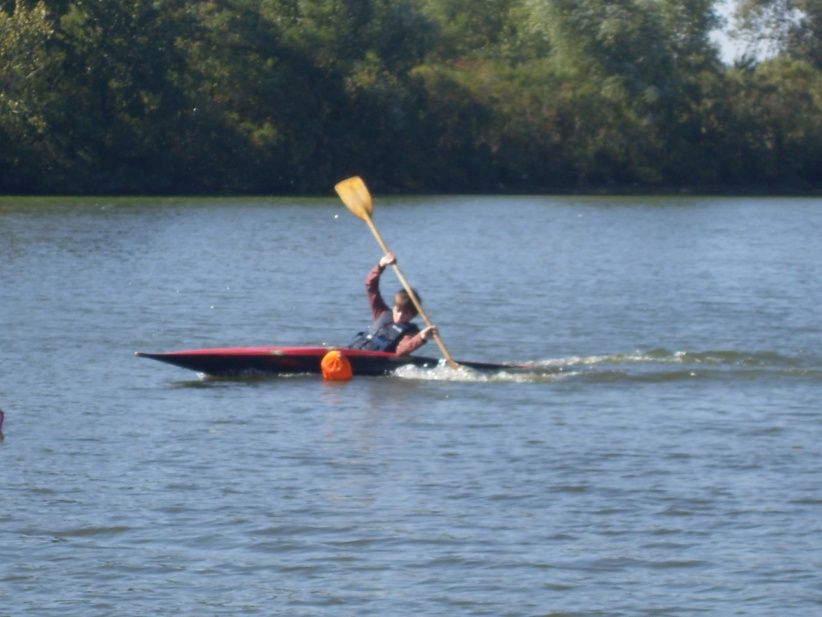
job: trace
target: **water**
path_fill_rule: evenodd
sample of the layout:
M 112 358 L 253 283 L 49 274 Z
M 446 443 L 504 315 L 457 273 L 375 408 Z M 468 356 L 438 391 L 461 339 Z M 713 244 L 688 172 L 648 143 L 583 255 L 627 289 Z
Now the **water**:
M 456 359 L 536 362 L 531 373 L 470 376 L 444 369 L 332 384 L 307 376 L 272 379 L 202 379 L 193 373 L 133 356 L 133 352 L 237 345 L 342 343 L 369 319 L 361 282 L 380 252 L 367 227 L 335 200 L 26 200 L 0 199 L 0 343 L 0 406 L 7 412 L 0 449 L 0 615 L 532 615 L 817 615 L 822 609 L 822 414 L 818 405 L 822 372 L 820 199 L 490 198 L 376 199 L 375 222 Z M 384 288 L 389 293 L 399 286 L 388 272 Z

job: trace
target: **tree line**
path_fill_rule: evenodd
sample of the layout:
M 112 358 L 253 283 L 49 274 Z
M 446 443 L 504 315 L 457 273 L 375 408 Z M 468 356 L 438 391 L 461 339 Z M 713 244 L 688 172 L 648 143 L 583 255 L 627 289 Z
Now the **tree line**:
M 336 180 L 361 174 L 376 191 L 493 193 L 626 192 L 684 191 L 703 192 L 815 193 L 822 189 L 822 0 L 740 0 L 738 34 L 754 50 L 730 66 L 722 63 L 711 34 L 720 24 L 714 0 L 0 0 L 0 194 L 330 194 Z

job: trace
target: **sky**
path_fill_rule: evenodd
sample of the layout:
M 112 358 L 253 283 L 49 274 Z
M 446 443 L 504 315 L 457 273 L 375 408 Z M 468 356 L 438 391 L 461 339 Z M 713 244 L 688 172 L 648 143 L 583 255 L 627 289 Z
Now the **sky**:
M 742 53 L 742 49 L 740 45 L 731 39 L 727 32 L 732 25 L 732 15 L 734 8 L 734 0 L 724 0 L 717 4 L 717 9 L 720 15 L 727 20 L 725 27 L 721 30 L 714 32 L 712 38 L 719 45 L 722 59 L 726 64 L 732 64 Z

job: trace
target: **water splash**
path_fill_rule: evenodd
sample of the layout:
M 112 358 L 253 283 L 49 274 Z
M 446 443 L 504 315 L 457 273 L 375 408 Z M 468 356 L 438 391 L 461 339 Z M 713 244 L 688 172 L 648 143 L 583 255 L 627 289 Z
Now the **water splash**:
M 548 383 L 556 381 L 565 376 L 561 369 L 541 363 L 532 363 L 528 368 L 513 368 L 493 371 L 485 370 L 477 370 L 462 366 L 456 368 L 452 368 L 443 363 L 433 368 L 423 368 L 411 366 L 401 367 L 394 372 L 394 376 L 407 379 L 434 381 L 469 382 L 484 383 L 503 382 L 526 383 Z
M 408 366 L 398 369 L 394 374 L 400 378 L 421 380 L 490 383 L 494 382 L 547 383 L 578 379 L 595 382 L 636 381 L 668 381 L 717 379 L 800 378 L 822 380 L 822 362 L 819 358 L 802 355 L 790 356 L 771 351 L 750 352 L 714 350 L 704 351 L 671 351 L 663 349 L 639 350 L 623 353 L 569 357 L 516 362 L 525 366 L 495 371 L 477 371 L 465 367 L 451 368 L 444 363 L 432 369 Z

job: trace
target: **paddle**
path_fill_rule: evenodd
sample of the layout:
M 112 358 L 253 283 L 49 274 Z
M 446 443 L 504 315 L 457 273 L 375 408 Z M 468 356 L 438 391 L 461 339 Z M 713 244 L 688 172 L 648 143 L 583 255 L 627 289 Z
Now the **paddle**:
M 375 226 L 371 217 L 373 210 L 371 195 L 360 177 L 356 176 L 342 181 L 336 184 L 335 188 L 342 201 L 353 214 L 367 223 L 382 249 L 386 254 L 390 252 Z M 432 325 L 415 294 L 403 275 L 396 263 L 392 265 L 401 283 L 411 299 L 418 313 L 428 327 Z M 434 338 L 449 365 L 453 368 L 459 367 L 445 347 L 438 334 L 434 334 Z

